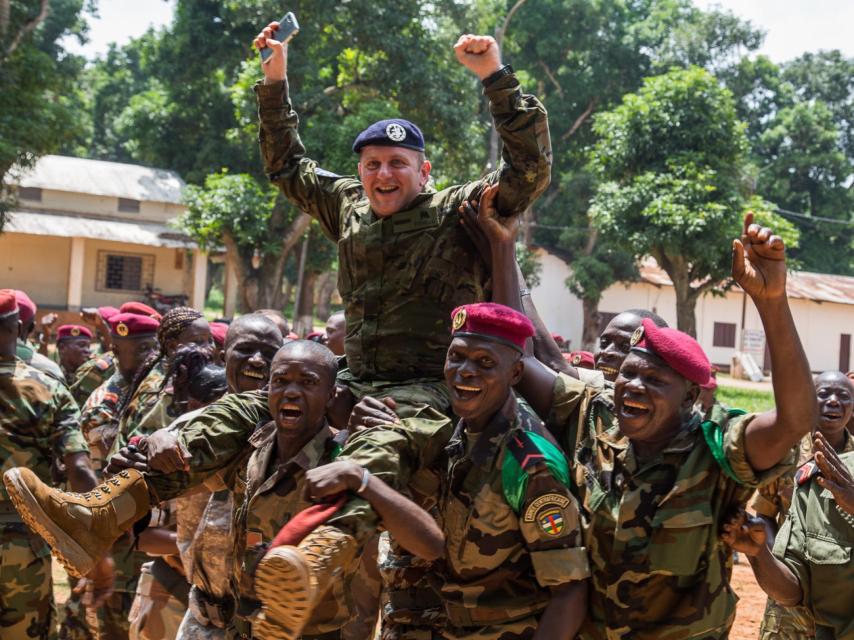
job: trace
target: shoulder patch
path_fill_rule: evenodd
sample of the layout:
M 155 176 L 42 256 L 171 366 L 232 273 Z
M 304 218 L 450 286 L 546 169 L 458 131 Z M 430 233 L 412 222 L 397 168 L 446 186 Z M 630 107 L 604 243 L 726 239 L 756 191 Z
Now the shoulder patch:
M 724 410 L 721 406 L 721 410 L 717 412 L 713 409 L 710 419 L 702 422 L 701 427 L 705 441 L 717 463 L 725 474 L 733 480 L 741 484 L 734 472 L 724 451 L 724 427 L 720 422 L 727 422 L 731 419 L 746 414 L 745 410 L 735 409 Z M 725 416 L 722 412 L 726 411 Z
M 529 432 L 523 432 L 509 439 L 508 445 L 508 449 L 513 455 L 521 469 L 526 471 L 536 464 L 541 463 L 545 460 L 545 457 L 531 437 Z M 466 318 L 463 317 L 463 323 Z
M 551 474 L 558 482 L 567 487 L 571 484 L 568 463 L 564 454 L 559 448 L 545 437 L 534 432 L 524 431 L 510 438 L 507 447 L 509 455 L 505 455 L 501 470 L 503 494 L 508 503 L 518 515 L 526 497 L 528 478 L 537 464 L 544 463 Z
M 800 486 L 810 481 L 815 476 L 819 475 L 820 470 L 814 460 L 810 460 L 798 469 L 795 474 L 795 479 L 798 486 Z

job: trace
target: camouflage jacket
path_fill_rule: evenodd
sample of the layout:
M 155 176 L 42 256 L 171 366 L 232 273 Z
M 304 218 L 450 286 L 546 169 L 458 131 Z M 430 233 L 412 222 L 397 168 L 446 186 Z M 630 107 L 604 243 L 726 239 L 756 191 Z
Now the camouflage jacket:
M 695 414 L 665 450 L 649 461 L 638 460 L 629 439 L 622 435 L 613 414 L 612 395 L 587 389 L 580 381 L 560 373 L 555 383 L 553 410 L 549 423 L 556 425 L 574 453 L 573 487 L 581 506 L 585 542 L 590 556 L 593 581 L 588 616 L 580 637 L 587 639 L 669 640 L 703 638 L 726 638 L 735 616 L 736 597 L 728 585 L 728 551 L 719 538 L 719 528 L 733 507 L 743 506 L 748 497 L 743 487 L 757 488 L 792 469 L 790 460 L 761 473 L 754 470 L 747 460 L 744 443 L 745 429 L 754 416 L 729 414 L 731 418 L 713 427 L 717 451 L 706 440 L 699 415 Z
M 546 110 L 535 97 L 523 94 L 517 78 L 511 73 L 491 82 L 485 89 L 498 132 L 504 142 L 502 168 L 480 180 L 418 195 L 408 209 L 385 218 L 375 217 L 358 178 L 332 175 L 307 158 L 297 131 L 298 117 L 291 104 L 286 82 L 255 86 L 259 106 L 261 152 L 268 176 L 296 206 L 318 220 L 325 234 L 338 245 L 339 265 L 338 290 L 345 304 L 347 337 L 345 347 L 348 366 L 357 379 L 407 380 L 413 378 L 441 378 L 446 350 L 450 340 L 450 313 L 456 306 L 490 299 L 490 278 L 486 264 L 459 221 L 457 209 L 462 202 L 477 196 L 488 183 L 500 182 L 499 204 L 503 211 L 524 211 L 550 184 L 551 151 Z
M 141 423 L 158 402 L 162 393 L 162 387 L 164 379 L 164 373 L 162 364 L 157 364 L 142 381 L 136 390 L 119 422 L 118 430 L 109 455 L 113 455 L 126 445 L 132 435 L 136 434 Z
M 814 479 L 819 473 L 813 462 L 798 471 L 800 479 L 795 491 L 788 517 L 775 540 L 773 553 L 794 572 L 798 579 L 803 593 L 802 603 L 813 613 L 816 625 L 816 638 L 821 640 L 846 639 L 854 637 L 854 614 L 851 587 L 854 582 L 854 561 L 852 557 L 852 544 L 854 540 L 854 514 L 848 514 L 840 507 L 829 490 L 821 487 Z M 850 473 L 854 474 L 854 452 L 850 451 L 839 456 Z
M 513 395 L 478 436 L 466 430 L 464 421 L 460 421 L 448 446 L 449 470 L 440 505 L 441 520 L 446 537 L 445 572 L 442 594 L 450 623 L 458 627 L 498 626 L 542 613 L 551 598 L 549 588 L 589 577 L 587 553 L 583 546 L 577 504 L 567 485 L 568 475 L 561 481 L 546 464 L 532 433 L 547 441 L 552 441 L 543 424 L 519 412 Z M 517 481 L 523 484 L 515 504 L 510 487 Z M 562 453 L 553 445 L 565 470 L 567 465 Z M 508 463 L 514 463 L 515 479 L 508 474 Z
M 62 384 L 68 386 L 64 373 L 57 363 L 45 356 L 39 353 L 32 347 L 19 339 L 17 343 L 17 356 L 27 364 L 35 368 L 48 375 Z
M 234 488 L 234 514 L 235 548 L 232 557 L 235 564 L 233 574 L 236 581 L 236 592 L 243 601 L 255 599 L 252 576 L 263 544 L 269 544 L 283 526 L 292 517 L 312 504 L 304 496 L 305 472 L 333 460 L 338 449 L 332 429 L 326 425 L 292 458 L 283 463 L 277 463 L 277 430 L 274 422 L 269 422 L 254 432 L 248 441 L 252 451 L 246 465 L 238 473 Z M 304 631 L 306 635 L 324 634 L 339 629 L 349 620 L 351 609 L 348 590 L 349 580 L 336 580 L 321 602 L 316 606 Z
M 100 386 L 111 378 L 116 372 L 115 360 L 112 351 L 92 357 L 82 364 L 77 370 L 72 381 L 70 381 L 70 390 L 78 405 L 82 407 L 90 395 Z
M 43 481 L 51 484 L 51 464 L 56 459 L 61 460 L 66 454 L 90 451 L 79 428 L 79 409 L 65 386 L 17 358 L 0 357 L 0 458 L 2 462 L 2 472 L 14 467 L 28 467 Z M 0 502 L 9 501 L 8 493 L 3 485 L 0 489 Z
M 111 449 L 117 433 L 118 427 L 116 419 L 119 402 L 123 394 L 127 391 L 129 384 L 121 374 L 115 372 L 109 379 L 98 387 L 90 394 L 82 408 L 80 422 L 82 432 L 91 448 L 93 464 L 100 470 L 105 466 L 107 454 Z
M 790 508 L 794 487 L 794 474 L 787 474 L 757 489 L 748 506 L 756 513 L 777 521 L 778 527 L 782 525 Z M 802 465 L 813 457 L 813 447 L 812 436 L 808 434 L 801 442 L 798 448 L 798 466 Z M 854 451 L 854 437 L 846 430 L 844 444 L 839 453 Z

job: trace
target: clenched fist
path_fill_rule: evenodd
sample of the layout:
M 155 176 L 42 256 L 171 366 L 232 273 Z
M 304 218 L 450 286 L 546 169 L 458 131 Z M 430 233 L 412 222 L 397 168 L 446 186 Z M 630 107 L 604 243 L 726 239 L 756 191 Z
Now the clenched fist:
M 494 38 L 490 36 L 480 36 L 469 34 L 463 34 L 454 46 L 455 53 L 459 62 L 478 76 L 483 81 L 502 67 L 500 52 L 498 45 Z

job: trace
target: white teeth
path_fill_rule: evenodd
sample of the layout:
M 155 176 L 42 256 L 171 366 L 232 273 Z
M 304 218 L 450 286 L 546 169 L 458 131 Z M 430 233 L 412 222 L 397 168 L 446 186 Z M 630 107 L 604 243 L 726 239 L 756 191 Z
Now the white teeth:
M 474 392 L 478 392 L 482 389 L 476 387 L 472 387 L 460 385 L 455 385 L 456 389 L 460 390 L 461 391 Z
M 644 405 L 630 400 L 623 400 L 623 405 L 626 406 L 634 408 L 643 409 L 648 408 Z
M 604 373 L 610 374 L 614 374 L 618 373 L 617 369 L 615 369 L 611 367 L 603 366 L 598 366 L 599 370 Z
M 286 403 L 280 408 L 283 410 L 290 410 L 301 411 L 301 409 L 296 405 L 292 403 Z
M 262 380 L 265 378 L 264 374 L 256 370 L 250 369 L 245 369 L 242 371 L 242 375 L 252 378 Z

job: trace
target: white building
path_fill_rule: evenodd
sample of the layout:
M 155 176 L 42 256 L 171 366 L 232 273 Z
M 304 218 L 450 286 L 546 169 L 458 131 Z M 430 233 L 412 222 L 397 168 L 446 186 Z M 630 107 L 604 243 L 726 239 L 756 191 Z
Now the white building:
M 18 181 L 18 208 L 11 213 L 0 237 L 0 287 L 26 290 L 43 311 L 76 311 L 82 307 L 115 306 L 129 300 L 141 300 L 146 287 L 151 286 L 166 295 L 186 294 L 190 305 L 200 309 L 204 307 L 208 257 L 186 236 L 167 224 L 186 211 L 180 199 L 185 184 L 175 172 L 127 164 L 58 156 L 45 156 Z
M 854 331 L 854 277 L 790 271 L 787 288 L 794 319 L 813 371 L 836 369 L 847 371 L 852 369 L 851 335 Z M 723 296 L 708 294 L 700 298 L 696 307 L 697 337 L 713 364 L 728 367 L 735 350 L 750 352 L 761 366 L 770 369 L 770 361 L 766 360 L 765 337 L 757 311 L 748 297 L 737 286 Z M 583 319 L 581 302 L 568 291 L 564 283 L 571 270 L 561 258 L 540 249 L 537 256 L 543 266 L 540 285 L 532 290 L 532 297 L 547 327 L 570 341 L 573 349 L 580 349 Z M 604 324 L 621 311 L 633 308 L 649 309 L 659 314 L 672 326 L 676 326 L 675 291 L 667 274 L 650 257 L 640 265 L 640 282 L 615 284 L 605 291 L 599 309 Z

